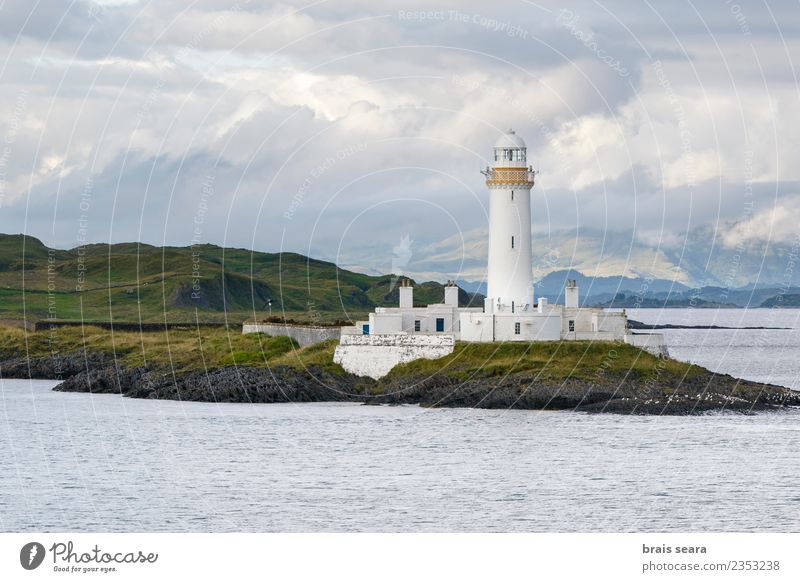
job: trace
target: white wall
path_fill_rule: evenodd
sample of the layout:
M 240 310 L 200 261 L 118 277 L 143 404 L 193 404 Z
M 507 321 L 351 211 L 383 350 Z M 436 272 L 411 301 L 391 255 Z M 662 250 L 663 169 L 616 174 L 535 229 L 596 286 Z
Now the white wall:
M 602 332 L 608 332 L 622 335 L 626 333 L 627 323 L 627 316 L 626 316 L 619 312 L 598 311 L 593 317 L 593 322 L 596 326 L 596 330 Z
M 402 331 L 402 314 L 398 312 L 396 313 L 369 313 L 369 334 L 377 334 L 398 333 Z
M 561 324 L 561 330 L 562 338 L 567 339 L 579 339 L 575 333 L 590 333 L 595 331 L 592 326 L 593 318 L 596 310 L 588 309 L 568 308 L 564 307 L 562 311 L 563 317 Z M 569 331 L 569 321 L 575 321 L 575 331 Z
M 565 292 L 565 299 L 564 306 L 567 308 L 579 308 L 579 294 L 577 286 L 573 287 L 566 286 L 564 290 Z
M 638 347 L 655 355 L 661 357 L 669 357 L 669 353 L 665 343 L 663 334 L 657 333 L 629 333 L 624 337 L 625 343 Z
M 386 335 L 343 335 L 334 353 L 334 362 L 340 364 L 347 372 L 360 376 L 367 376 L 377 379 L 383 377 L 396 365 L 423 358 L 428 359 L 440 358 L 453 352 L 455 341 L 453 334 L 421 335 L 390 334 Z
M 558 311 L 547 313 L 530 312 L 523 314 L 499 313 L 491 314 L 460 314 L 461 330 L 460 337 L 461 341 L 480 342 L 503 341 L 552 341 L 561 339 L 561 317 Z M 516 334 L 516 326 L 519 322 L 520 333 Z
M 287 336 L 296 340 L 300 346 L 310 345 L 330 339 L 339 339 L 342 328 L 329 326 L 312 326 L 292 325 L 261 323 L 243 323 L 242 334 L 257 333 L 263 333 L 269 336 Z
M 493 315 L 481 313 L 460 313 L 460 340 L 471 342 L 493 342 Z
M 375 312 L 369 315 L 370 329 L 370 334 L 398 333 L 402 332 L 409 333 L 415 333 L 415 321 L 420 321 L 420 329 L 417 333 L 458 333 L 458 310 L 452 306 L 443 304 L 434 304 L 429 306 L 409 309 L 393 308 L 376 308 Z M 444 328 L 442 332 L 437 332 L 436 325 L 436 319 L 443 319 Z
M 511 306 L 512 301 L 520 308 L 533 304 L 531 225 L 530 189 L 509 189 L 499 188 L 490 190 L 489 256 L 488 261 L 487 296 L 496 302 L 499 297 L 503 305 Z M 514 248 L 510 247 L 512 235 L 514 239 Z M 512 190 L 515 194 L 512 200 Z
M 459 288 L 456 286 L 451 286 L 447 285 L 444 290 L 444 303 L 452 307 L 457 308 L 458 306 L 458 302 Z
M 402 309 L 408 309 L 413 308 L 413 287 L 409 286 L 399 286 L 399 307 Z

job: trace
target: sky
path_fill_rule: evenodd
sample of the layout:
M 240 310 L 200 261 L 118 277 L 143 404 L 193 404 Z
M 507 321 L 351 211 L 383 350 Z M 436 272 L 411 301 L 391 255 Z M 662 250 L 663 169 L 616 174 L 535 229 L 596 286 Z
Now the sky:
M 407 271 L 431 278 L 480 278 L 487 222 L 488 194 L 481 172 L 500 133 L 511 127 L 528 142 L 528 159 L 540 173 L 532 195 L 535 240 L 591 233 L 589 246 L 622 239 L 620 272 L 637 260 L 654 261 L 707 247 L 709 252 L 772 254 L 797 249 L 800 202 L 800 89 L 792 55 L 800 55 L 798 2 L 758 1 L 531 2 L 419 1 L 384 2 L 357 0 L 293 2 L 0 0 L 0 232 L 30 234 L 55 247 L 71 248 L 87 242 L 141 241 L 161 245 L 215 244 L 266 251 L 297 251 L 367 272 Z M 596 268 L 607 259 L 590 248 Z M 673 260 L 664 270 L 685 268 Z M 535 262 L 546 254 L 535 246 Z M 653 250 L 641 260 L 640 248 Z

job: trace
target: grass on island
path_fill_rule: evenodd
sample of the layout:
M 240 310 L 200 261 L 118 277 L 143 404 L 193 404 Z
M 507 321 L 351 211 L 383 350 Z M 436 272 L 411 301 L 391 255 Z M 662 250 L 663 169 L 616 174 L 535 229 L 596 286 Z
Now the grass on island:
M 314 366 L 339 376 L 345 373 L 341 366 L 333 363 L 333 353 L 338 342 L 333 340 L 301 348 L 289 337 L 271 337 L 261 334 L 241 334 L 238 328 L 200 328 L 150 332 L 113 331 L 95 327 L 62 327 L 32 333 L 21 328 L 0 325 L 0 361 L 17 357 L 67 356 L 87 352 L 102 353 L 115 358 L 120 365 L 172 369 L 177 372 L 218 368 L 232 365 L 262 367 L 283 365 L 301 369 Z M 395 367 L 384 380 L 388 382 L 402 377 L 444 375 L 458 380 L 496 378 L 518 374 L 535 375 L 544 381 L 571 378 L 601 382 L 603 377 L 636 379 L 690 377 L 704 370 L 695 366 L 667 358 L 658 358 L 637 348 L 618 342 L 551 342 L 484 344 L 457 342 L 453 354 L 434 360 L 422 359 Z
M 287 337 L 271 337 L 260 334 L 243 334 L 236 328 L 172 329 L 168 331 L 146 332 L 115 331 L 94 327 L 61 327 L 51 330 L 32 332 L 17 327 L 0 326 L 0 361 L 17 357 L 40 357 L 82 354 L 84 348 L 89 352 L 102 353 L 115 358 L 119 364 L 125 366 L 147 366 L 153 368 L 168 368 L 179 371 L 210 369 L 234 365 L 261 367 L 284 365 L 301 368 L 311 365 L 317 365 L 332 373 L 345 374 L 341 367 L 332 362 L 336 341 L 330 341 L 302 348 L 293 340 Z
M 619 342 L 561 341 L 542 342 L 474 343 L 457 342 L 453 354 L 434 360 L 418 360 L 397 366 L 385 377 L 387 381 L 405 376 L 417 376 L 444 375 L 460 380 L 481 379 L 519 374 L 536 375 L 543 380 L 562 380 L 568 378 L 599 381 L 605 376 L 619 378 L 626 375 L 631 379 L 644 379 L 655 376 L 690 377 L 701 372 L 701 368 L 669 358 L 659 358 L 638 348 Z

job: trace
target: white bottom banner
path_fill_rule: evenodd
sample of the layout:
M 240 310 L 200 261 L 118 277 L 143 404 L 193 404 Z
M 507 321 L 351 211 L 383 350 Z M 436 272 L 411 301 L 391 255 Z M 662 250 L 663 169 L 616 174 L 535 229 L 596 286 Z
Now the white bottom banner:
M 361 581 L 456 580 L 460 581 L 517 580 L 748 580 L 769 581 L 800 580 L 797 555 L 800 534 L 255 534 L 0 534 L 0 580 L 206 580 L 336 580 Z

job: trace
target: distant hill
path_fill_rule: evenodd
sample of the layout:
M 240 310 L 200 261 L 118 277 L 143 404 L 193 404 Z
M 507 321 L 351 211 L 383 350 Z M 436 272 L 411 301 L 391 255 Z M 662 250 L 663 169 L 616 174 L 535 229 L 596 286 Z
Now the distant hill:
M 397 305 L 399 294 L 396 278 L 391 275 L 371 276 L 340 269 L 333 263 L 312 259 L 296 253 L 266 253 L 208 245 L 192 247 L 159 247 L 138 243 L 96 244 L 69 250 L 50 249 L 37 239 L 29 236 L 0 234 L 0 318 L 12 318 L 109 321 L 195 321 L 227 321 L 236 323 L 249 318 L 262 318 L 270 314 L 308 321 L 327 321 L 360 317 L 377 306 Z M 443 301 L 443 285 L 436 282 L 415 283 L 415 304 L 424 305 Z M 459 297 L 461 305 L 482 305 L 482 298 L 461 290 Z
M 739 308 L 738 304 L 708 301 L 698 298 L 657 299 L 619 293 L 609 301 L 593 304 L 594 307 L 613 308 L 694 308 Z
M 569 269 L 550 273 L 535 284 L 537 296 L 548 298 L 552 302 L 563 303 L 563 291 L 568 279 L 574 279 L 577 283 L 582 298 L 591 300 L 593 297 L 605 295 L 612 297 L 616 294 L 621 292 L 629 294 L 646 296 L 655 293 L 681 293 L 690 289 L 681 283 L 664 279 L 651 279 L 617 276 L 589 277 L 576 270 Z
M 736 244 L 726 245 L 723 233 L 736 225 L 725 222 L 694 227 L 688 232 L 667 232 L 644 236 L 637 232 L 586 228 L 555 230 L 535 226 L 532 233 L 534 275 L 537 281 L 549 273 L 572 270 L 605 278 L 614 286 L 614 278 L 633 279 L 632 283 L 649 278 L 670 282 L 674 279 L 690 287 L 712 286 L 742 289 L 757 281 L 760 286 L 777 288 L 781 285 L 800 286 L 800 269 L 790 269 L 796 251 L 790 242 L 775 240 L 764 242 L 751 241 L 743 248 Z M 408 273 L 426 273 L 426 278 L 435 279 L 442 273 L 475 282 L 483 279 L 488 253 L 488 228 L 481 227 L 424 245 L 415 246 L 413 258 L 405 268 Z M 358 255 L 348 252 L 348 260 L 363 267 L 377 268 L 382 257 L 391 256 L 391 247 L 375 252 L 375 244 L 364 244 Z M 638 287 L 631 287 L 626 284 L 620 290 L 636 291 Z M 592 289 L 592 294 L 602 293 L 599 289 Z M 319 256 L 324 256 L 325 250 L 320 248 Z
M 793 294 L 777 295 L 773 296 L 763 301 L 760 306 L 765 308 L 782 307 L 794 307 L 792 308 L 800 307 L 800 293 L 791 293 Z
M 682 283 L 665 279 L 649 279 L 637 277 L 609 276 L 590 277 L 572 268 L 550 273 L 535 283 L 536 297 L 545 297 L 552 302 L 563 303 L 563 290 L 568 279 L 576 280 L 580 290 L 581 303 L 586 306 L 659 308 L 664 307 L 774 307 L 800 307 L 800 288 L 796 287 L 781 290 L 776 286 L 750 284 L 735 288 L 709 286 L 693 289 Z M 458 284 L 461 288 L 486 295 L 486 284 L 459 280 Z
M 545 297 L 552 303 L 563 303 L 563 291 L 568 279 L 576 280 L 583 303 L 587 304 L 595 304 L 609 301 L 617 294 L 621 292 L 629 295 L 638 295 L 647 296 L 657 293 L 683 293 L 690 290 L 687 286 L 681 283 L 663 279 L 651 279 L 617 276 L 591 277 L 573 269 L 566 269 L 549 273 L 535 283 L 535 290 L 536 298 Z M 486 294 L 486 283 L 457 280 L 459 287 L 474 293 Z

